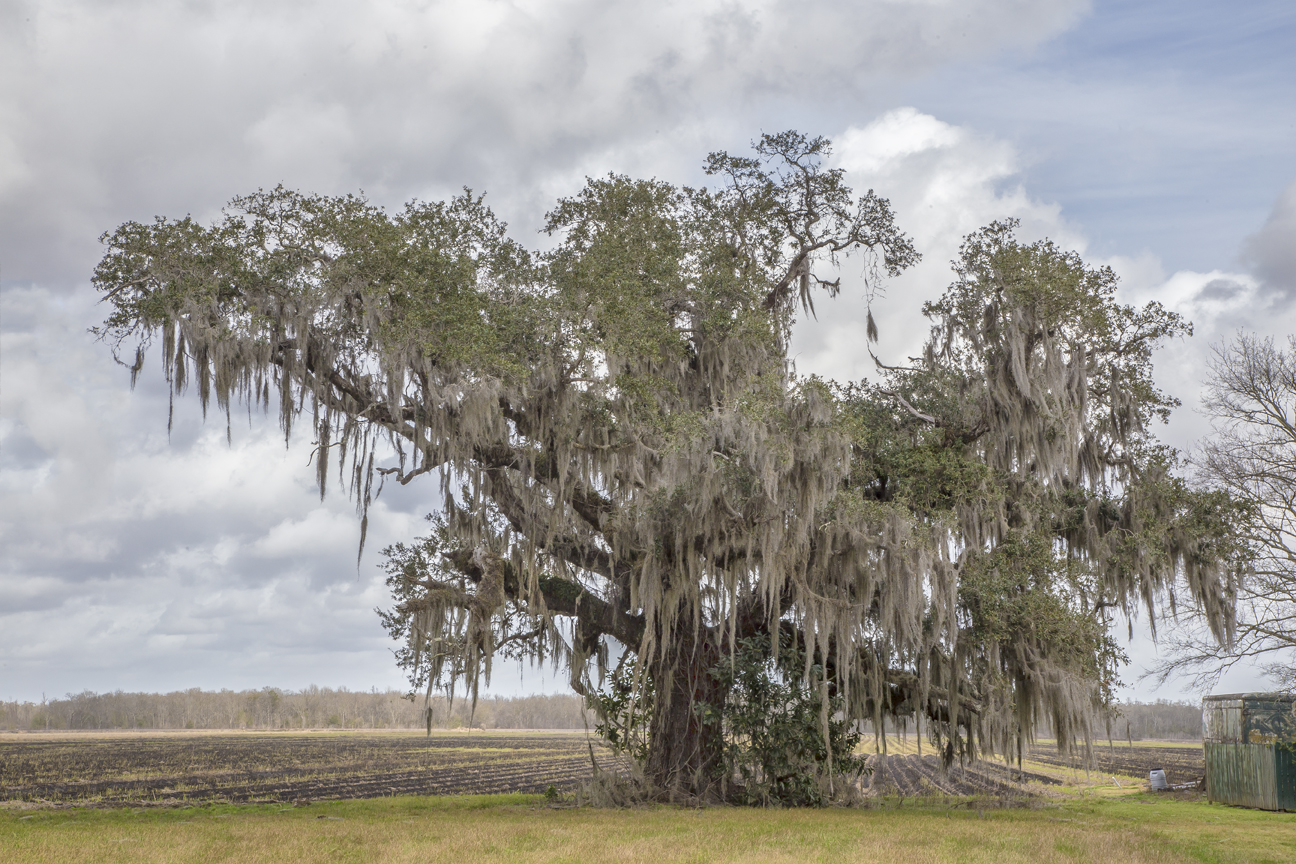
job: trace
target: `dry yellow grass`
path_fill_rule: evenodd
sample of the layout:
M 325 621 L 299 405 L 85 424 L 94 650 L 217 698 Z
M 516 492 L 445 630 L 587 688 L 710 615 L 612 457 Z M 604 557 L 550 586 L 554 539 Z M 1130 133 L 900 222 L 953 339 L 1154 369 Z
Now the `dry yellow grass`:
M 305 808 L 235 807 L 148 811 L 0 810 L 0 858 L 9 864 L 33 862 L 370 862 L 579 862 L 665 863 L 670 862 L 895 862 L 899 864 L 1082 862 L 1131 864 L 1190 861 L 1257 864 L 1289 864 L 1296 859 L 1296 814 L 1273 814 L 1143 796 L 1104 801 L 1087 800 L 1041 810 L 991 810 L 896 807 L 865 810 L 782 811 L 727 808 L 692 810 L 665 808 L 626 811 L 546 808 L 534 797 L 502 796 L 487 798 L 400 798 L 318 804 Z

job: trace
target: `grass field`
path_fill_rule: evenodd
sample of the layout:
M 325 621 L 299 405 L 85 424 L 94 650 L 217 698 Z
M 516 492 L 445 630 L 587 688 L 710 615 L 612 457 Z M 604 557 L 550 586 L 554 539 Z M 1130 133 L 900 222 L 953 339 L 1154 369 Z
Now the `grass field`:
M 1199 793 L 1143 793 L 1147 769 L 1164 766 L 1178 782 L 1200 776 L 1201 748 L 1180 744 L 1098 747 L 1099 766 L 1085 771 L 1046 743 L 1027 752 L 1021 771 L 989 760 L 941 772 L 928 746 L 920 756 L 915 739 L 888 738 L 885 759 L 875 754 L 863 807 L 809 811 L 750 810 L 741 808 L 600 810 L 554 806 L 535 794 L 467 795 L 457 793 L 572 788 L 591 771 L 585 735 L 530 733 L 356 733 L 195 735 L 83 734 L 0 736 L 0 862 L 160 861 L 629 862 L 757 861 L 1016 862 L 1296 862 L 1296 814 L 1275 814 L 1207 804 Z M 606 767 L 612 756 L 595 751 Z
M 1117 799 L 1089 797 L 1035 809 L 977 810 L 966 801 L 957 807 L 885 800 L 867 809 L 776 811 L 735 808 L 608 810 L 550 808 L 540 796 L 406 797 L 320 803 L 305 807 L 223 805 L 189 808 L 0 810 L 0 857 L 9 864 L 64 862 L 433 862 L 697 862 L 952 862 L 1006 864 L 1017 862 L 1218 862 L 1222 864 L 1289 864 L 1296 859 L 1296 814 L 1271 814 L 1137 793 Z

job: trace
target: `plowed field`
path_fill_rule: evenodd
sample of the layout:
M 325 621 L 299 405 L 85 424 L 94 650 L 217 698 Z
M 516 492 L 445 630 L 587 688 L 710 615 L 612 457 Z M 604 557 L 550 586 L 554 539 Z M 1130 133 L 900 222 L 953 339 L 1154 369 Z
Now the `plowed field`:
M 1088 769 L 1099 775 L 1118 775 L 1147 781 L 1150 770 L 1164 769 L 1171 785 L 1193 782 L 1205 775 L 1204 752 L 1200 744 L 1183 746 L 1137 745 L 1118 745 L 1114 747 L 1096 746 L 1093 753 L 1093 762 L 1087 766 L 1082 758 L 1059 754 L 1054 746 L 1037 746 L 1030 749 L 1028 758 L 1035 763 L 1063 768 Z
M 431 738 L 412 733 L 171 735 L 63 736 L 24 735 L 0 741 L 0 800 L 115 805 L 190 802 L 295 802 L 409 795 L 431 795 L 545 791 L 551 785 L 566 792 L 591 775 L 590 746 L 582 733 L 435 733 Z M 1097 747 L 1087 773 L 1083 761 L 1059 754 L 1047 743 L 1030 749 L 1022 772 L 991 759 L 942 770 L 936 755 L 917 753 L 915 740 L 889 739 L 889 755 L 870 756 L 873 774 L 863 779 L 867 795 L 1019 796 L 1115 775 L 1144 782 L 1152 768 L 1164 768 L 1172 784 L 1193 782 L 1204 772 L 1201 746 Z M 595 754 L 602 768 L 619 768 L 623 763 L 595 743 Z
M 944 795 L 957 796 L 978 795 L 1017 796 L 1077 785 L 1115 785 L 1110 780 L 1115 774 L 1123 788 L 1140 787 L 1147 783 L 1150 770 L 1163 768 L 1171 785 L 1195 782 L 1205 774 L 1202 745 L 1149 743 L 1094 747 L 1092 761 L 1087 762 L 1080 754 L 1060 754 L 1053 744 L 1046 742 L 1028 748 L 1021 772 L 1015 764 L 1010 768 L 999 759 L 982 759 L 966 765 L 953 765 L 946 771 L 941 770 L 939 759 L 927 746 L 923 754 L 917 753 L 917 739 L 887 736 L 888 755 L 873 755 L 868 758 L 874 773 L 863 782 L 868 795 Z M 868 749 L 874 749 L 875 742 L 869 738 L 864 743 Z
M 897 794 L 907 796 L 937 795 L 958 796 L 980 795 L 1019 796 L 1026 793 L 1024 784 L 1039 783 L 1047 785 L 1061 785 L 1061 781 L 1049 775 L 1030 771 L 1018 772 L 1015 767 L 1011 771 L 1001 763 L 983 760 L 966 765 L 953 765 L 946 771 L 941 770 L 939 756 L 910 754 L 906 755 L 871 756 L 868 764 L 875 769 L 869 780 L 868 793 L 875 795 Z
M 419 734 L 278 734 L 211 736 L 159 736 L 43 739 L 34 735 L 0 742 L 0 800 L 79 802 L 113 805 L 171 802 L 309 801 L 411 794 L 469 794 L 511 792 L 544 792 L 550 784 L 561 790 L 570 789 L 592 773 L 589 747 L 583 734 L 438 734 L 429 738 Z M 595 745 L 600 767 L 613 767 L 618 761 Z

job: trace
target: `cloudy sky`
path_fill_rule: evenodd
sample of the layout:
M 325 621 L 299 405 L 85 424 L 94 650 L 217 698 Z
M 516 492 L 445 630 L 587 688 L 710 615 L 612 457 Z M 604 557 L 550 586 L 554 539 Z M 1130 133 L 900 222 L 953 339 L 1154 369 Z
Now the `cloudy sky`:
M 1279 335 L 1296 332 L 1296 7 L 1288 0 L 853 0 L 638 2 L 586 0 L 300 2 L 239 0 L 0 0 L 0 700 L 90 690 L 403 685 L 372 609 L 386 602 L 373 553 L 356 570 L 357 517 L 344 497 L 318 501 L 302 439 L 286 448 L 274 422 L 255 416 L 237 425 L 227 446 L 222 423 L 203 424 L 196 402 L 178 404 L 175 431 L 166 436 L 166 392 L 154 363 L 132 393 L 127 375 L 85 331 L 104 314 L 88 284 L 104 230 L 157 215 L 212 218 L 232 195 L 278 184 L 325 193 L 363 192 L 382 205 L 446 196 L 466 185 L 483 191 L 522 241 L 532 238 L 549 203 L 608 170 L 700 184 L 702 156 L 713 149 L 741 150 L 759 132 L 794 128 L 831 137 L 854 186 L 887 195 L 926 258 L 891 286 L 878 311 L 884 352 L 901 357 L 923 337 L 920 303 L 941 293 L 960 236 L 995 218 L 1019 217 L 1026 238 L 1048 236 L 1119 272 L 1126 302 L 1161 301 L 1193 319 L 1197 335 L 1160 353 L 1160 383 L 1184 401 L 1163 438 L 1185 450 L 1210 427 L 1194 409 L 1209 347 L 1241 329 Z M 845 380 L 867 375 L 859 296 L 848 294 L 796 331 L 797 368 Z M 414 485 L 383 496 L 371 512 L 370 549 L 415 535 L 435 495 Z M 1181 691 L 1136 682 L 1156 646 L 1136 637 L 1127 697 L 1177 697 Z M 544 675 L 497 672 L 499 692 L 555 688 Z

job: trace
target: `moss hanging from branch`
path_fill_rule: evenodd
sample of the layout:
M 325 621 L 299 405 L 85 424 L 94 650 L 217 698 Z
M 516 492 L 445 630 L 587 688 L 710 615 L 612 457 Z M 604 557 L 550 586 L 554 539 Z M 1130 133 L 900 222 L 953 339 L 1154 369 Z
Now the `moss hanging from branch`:
M 610 175 L 555 205 L 546 227 L 558 244 L 544 255 L 519 247 L 477 194 L 387 213 L 359 198 L 310 196 L 279 189 L 237 199 L 211 228 L 186 220 L 124 225 L 111 234 L 94 280 L 113 309 L 99 334 L 144 356 L 160 335 L 164 370 L 176 396 L 196 381 L 200 400 L 276 407 L 285 436 L 309 413 L 322 495 L 333 464 L 363 518 L 382 483 L 440 477 L 441 510 L 430 538 L 387 550 L 396 607 L 384 619 L 407 643 L 401 658 L 419 687 L 464 687 L 474 700 L 497 655 L 533 657 L 565 668 L 576 691 L 593 695 L 617 658 L 635 657 L 626 710 L 651 691 L 644 736 L 647 777 L 666 794 L 708 795 L 726 786 L 723 712 L 729 686 L 711 672 L 754 643 L 801 657 L 801 680 L 852 720 L 924 713 L 948 760 L 1006 747 L 1045 714 L 1065 741 L 1089 738 L 1089 712 L 1109 696 L 1118 654 L 1107 635 L 1109 609 L 1147 608 L 1184 587 L 1224 632 L 1231 613 L 1207 511 L 1195 507 L 1146 427 L 1173 404 L 1151 386 L 1150 350 L 1185 324 L 1156 306 L 1136 310 L 1113 302 L 1114 278 L 1047 244 L 1019 245 L 1004 224 L 968 238 L 946 297 L 928 307 L 934 337 L 916 367 L 886 371 L 881 382 L 843 388 L 793 376 L 786 349 L 795 314 L 843 290 L 834 268 L 846 254 L 865 258 L 866 296 L 918 259 L 882 197 L 852 195 L 840 170 L 826 168 L 829 143 L 790 132 L 761 138 L 752 157 L 712 153 L 705 166 L 718 188 L 692 189 Z M 825 765 L 850 765 L 845 754 L 825 753 Z

